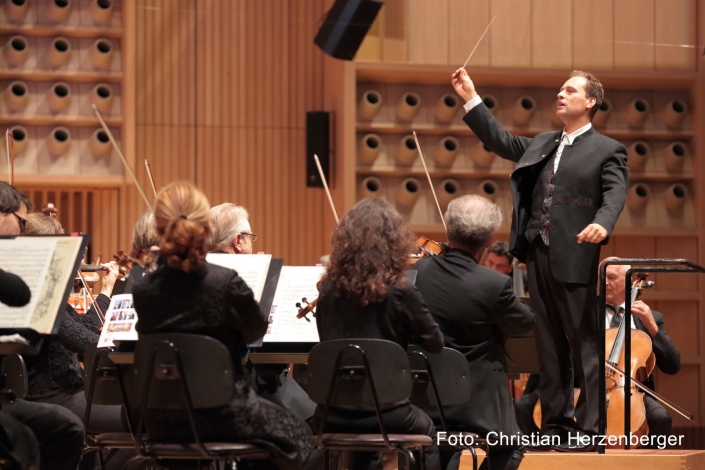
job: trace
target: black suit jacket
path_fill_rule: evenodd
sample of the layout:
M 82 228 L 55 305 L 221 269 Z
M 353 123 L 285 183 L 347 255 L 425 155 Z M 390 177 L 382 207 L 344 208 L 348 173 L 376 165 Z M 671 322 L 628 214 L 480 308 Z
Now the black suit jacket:
M 628 169 L 626 165 L 626 148 L 621 143 L 600 134 L 592 128 L 574 140 L 573 144 L 564 148 L 556 174 L 551 215 L 549 258 L 553 275 L 561 283 L 595 284 L 599 259 L 600 245 L 589 243 L 578 244 L 576 236 L 590 223 L 600 224 L 610 234 L 624 205 L 628 183 Z M 541 162 L 558 147 L 561 132 L 544 132 L 533 138 L 513 135 L 506 131 L 483 104 L 479 104 L 463 117 L 464 121 L 485 145 L 500 157 L 517 163 L 510 179 L 513 204 L 510 250 L 520 261 L 525 261 L 528 247 L 525 231 L 531 215 L 532 193 L 542 168 Z
M 447 255 L 423 258 L 416 263 L 415 268 L 418 272 L 416 284 L 444 336 L 446 347 L 458 350 L 464 354 L 470 366 L 473 391 L 469 404 L 446 409 L 447 422 L 451 428 L 485 434 L 490 431 L 517 432 L 512 399 L 504 369 L 506 355 L 504 347 L 506 334 L 518 335 L 533 329 L 535 318 L 533 311 L 515 296 L 512 289 L 512 280 L 508 276 L 479 265 L 473 256 L 461 250 L 452 249 Z
M 651 310 L 658 327 L 658 331 L 655 337 L 652 338 L 652 347 L 655 355 L 657 368 L 663 372 L 670 375 L 676 374 L 680 370 L 681 366 L 680 354 L 670 338 L 667 334 L 664 325 L 664 317 L 659 311 Z M 634 324 L 637 329 L 649 334 L 647 329 L 638 317 L 633 316 Z M 648 387 L 655 391 L 653 373 L 644 384 Z

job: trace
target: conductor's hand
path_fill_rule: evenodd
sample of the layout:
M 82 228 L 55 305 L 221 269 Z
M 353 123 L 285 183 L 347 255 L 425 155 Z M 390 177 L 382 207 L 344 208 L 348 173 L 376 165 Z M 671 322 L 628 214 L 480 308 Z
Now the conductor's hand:
M 464 68 L 460 68 L 453 73 L 451 82 L 457 94 L 467 102 L 469 101 L 477 95 L 474 85 Z
M 607 236 L 607 230 L 600 225 L 595 223 L 590 224 L 577 235 L 577 241 L 580 245 L 585 241 L 591 243 L 599 243 L 603 241 Z

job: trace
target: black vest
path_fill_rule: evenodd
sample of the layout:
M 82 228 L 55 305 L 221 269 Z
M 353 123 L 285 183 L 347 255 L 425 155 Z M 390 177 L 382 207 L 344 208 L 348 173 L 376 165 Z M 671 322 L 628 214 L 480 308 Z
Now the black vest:
M 529 243 L 532 243 L 536 236 L 540 235 L 545 245 L 549 245 L 550 218 L 554 187 L 554 164 L 557 153 L 555 148 L 550 157 L 544 159 L 543 167 L 540 171 L 537 181 L 533 188 L 532 197 L 531 217 L 526 228 L 525 235 Z

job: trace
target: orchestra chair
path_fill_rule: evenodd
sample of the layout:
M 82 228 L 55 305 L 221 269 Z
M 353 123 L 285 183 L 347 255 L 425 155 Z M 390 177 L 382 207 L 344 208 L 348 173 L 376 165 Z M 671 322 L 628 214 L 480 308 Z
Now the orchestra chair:
M 453 435 L 457 436 L 461 433 L 449 431 L 446 424 L 444 407 L 461 405 L 469 401 L 472 391 L 469 365 L 464 355 L 458 351 L 450 348 L 444 348 L 440 354 L 431 354 L 412 344 L 408 349 L 408 353 L 411 370 L 413 386 L 410 402 L 436 418 L 436 422 L 440 421 L 440 426 L 437 430 L 446 432 L 448 437 Z M 478 464 L 475 447 L 482 448 L 485 452 L 485 458 L 489 458 L 486 440 L 475 433 L 463 432 L 463 436 L 471 436 L 474 444 L 468 445 L 460 442 L 455 446 L 449 444 L 448 439 L 439 442 L 439 449 L 442 453 L 459 449 L 467 449 L 471 453 L 473 461 L 473 469 L 477 470 Z
M 21 399 L 26 397 L 28 390 L 28 383 L 26 366 L 24 360 L 20 354 L 8 354 L 0 357 L 0 366 L 2 369 L 2 374 L 0 388 L 0 405 L 13 403 L 17 399 Z M 11 458 L 0 457 L 0 469 L 5 469 L 12 470 L 20 468 L 20 463 Z
M 224 407 L 230 403 L 235 393 L 235 376 L 229 351 L 222 343 L 208 336 L 179 333 L 160 333 L 162 334 L 141 335 L 136 345 L 134 363 L 138 397 L 137 410 L 137 423 L 135 428 L 136 448 L 140 457 L 157 461 L 176 459 L 225 461 L 231 464 L 240 459 L 266 459 L 270 457 L 268 450 L 247 442 L 208 442 L 201 437 L 195 422 L 194 411 L 203 409 Z M 168 410 L 187 413 L 192 438 L 191 442 L 166 442 L 151 438 L 144 431 L 146 413 L 150 410 Z
M 106 347 L 98 349 L 95 343 L 88 346 L 84 353 L 84 385 L 84 391 L 87 403 L 83 421 L 86 429 L 85 449 L 83 455 L 93 452 L 97 452 L 100 470 L 105 470 L 105 464 L 102 450 L 123 449 L 131 449 L 135 447 L 134 428 L 130 414 L 126 411 L 130 409 L 128 389 L 133 389 L 131 367 L 122 365 L 120 370 L 108 356 L 109 351 Z M 93 405 L 118 405 L 123 407 L 129 432 L 91 433 L 89 429 L 90 423 L 90 413 Z
M 325 468 L 328 470 L 330 462 L 330 450 L 334 450 L 342 458 L 336 462 L 338 466 L 345 463 L 348 452 L 360 451 L 377 452 L 391 451 L 406 455 L 406 468 L 424 468 L 424 448 L 432 444 L 432 438 L 423 434 L 389 434 L 382 419 L 381 406 L 409 399 L 412 388 L 411 375 L 407 354 L 401 346 L 391 341 L 378 339 L 341 339 L 318 343 L 310 350 L 308 364 L 308 394 L 317 405 L 323 405 L 320 424 L 316 437 L 316 447 L 324 451 Z M 330 406 L 337 407 L 355 407 L 375 410 L 379 429 L 379 434 L 339 433 L 326 433 L 325 428 Z M 418 460 L 414 457 L 414 452 L 419 452 Z

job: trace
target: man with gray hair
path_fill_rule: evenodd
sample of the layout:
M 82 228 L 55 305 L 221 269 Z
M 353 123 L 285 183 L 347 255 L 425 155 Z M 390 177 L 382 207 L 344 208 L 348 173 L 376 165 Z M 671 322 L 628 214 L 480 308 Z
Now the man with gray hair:
M 212 228 L 208 241 L 211 252 L 238 254 L 252 254 L 252 244 L 257 238 L 256 234 L 251 233 L 251 228 L 248 219 L 248 212 L 244 207 L 229 203 L 224 203 L 210 208 L 210 217 Z
M 471 376 L 473 394 L 467 405 L 445 408 L 446 421 L 451 431 L 470 431 L 485 437 L 492 432 L 517 436 L 519 432 L 515 418 L 512 399 L 505 370 L 504 336 L 526 333 L 534 327 L 535 319 L 534 312 L 514 295 L 511 277 L 478 264 L 503 219 L 498 205 L 478 195 L 466 195 L 451 201 L 445 214 L 449 251 L 446 255 L 426 257 L 416 263 L 417 276 L 416 285 L 444 335 L 445 346 L 459 351 L 464 354 L 473 372 Z M 523 456 L 524 448 L 517 444 L 490 446 L 490 459 L 493 470 L 518 468 Z M 441 453 L 442 468 L 458 469 L 460 452 L 447 454 Z M 439 417 L 429 413 L 437 423 Z M 485 460 L 480 469 L 488 468 Z

